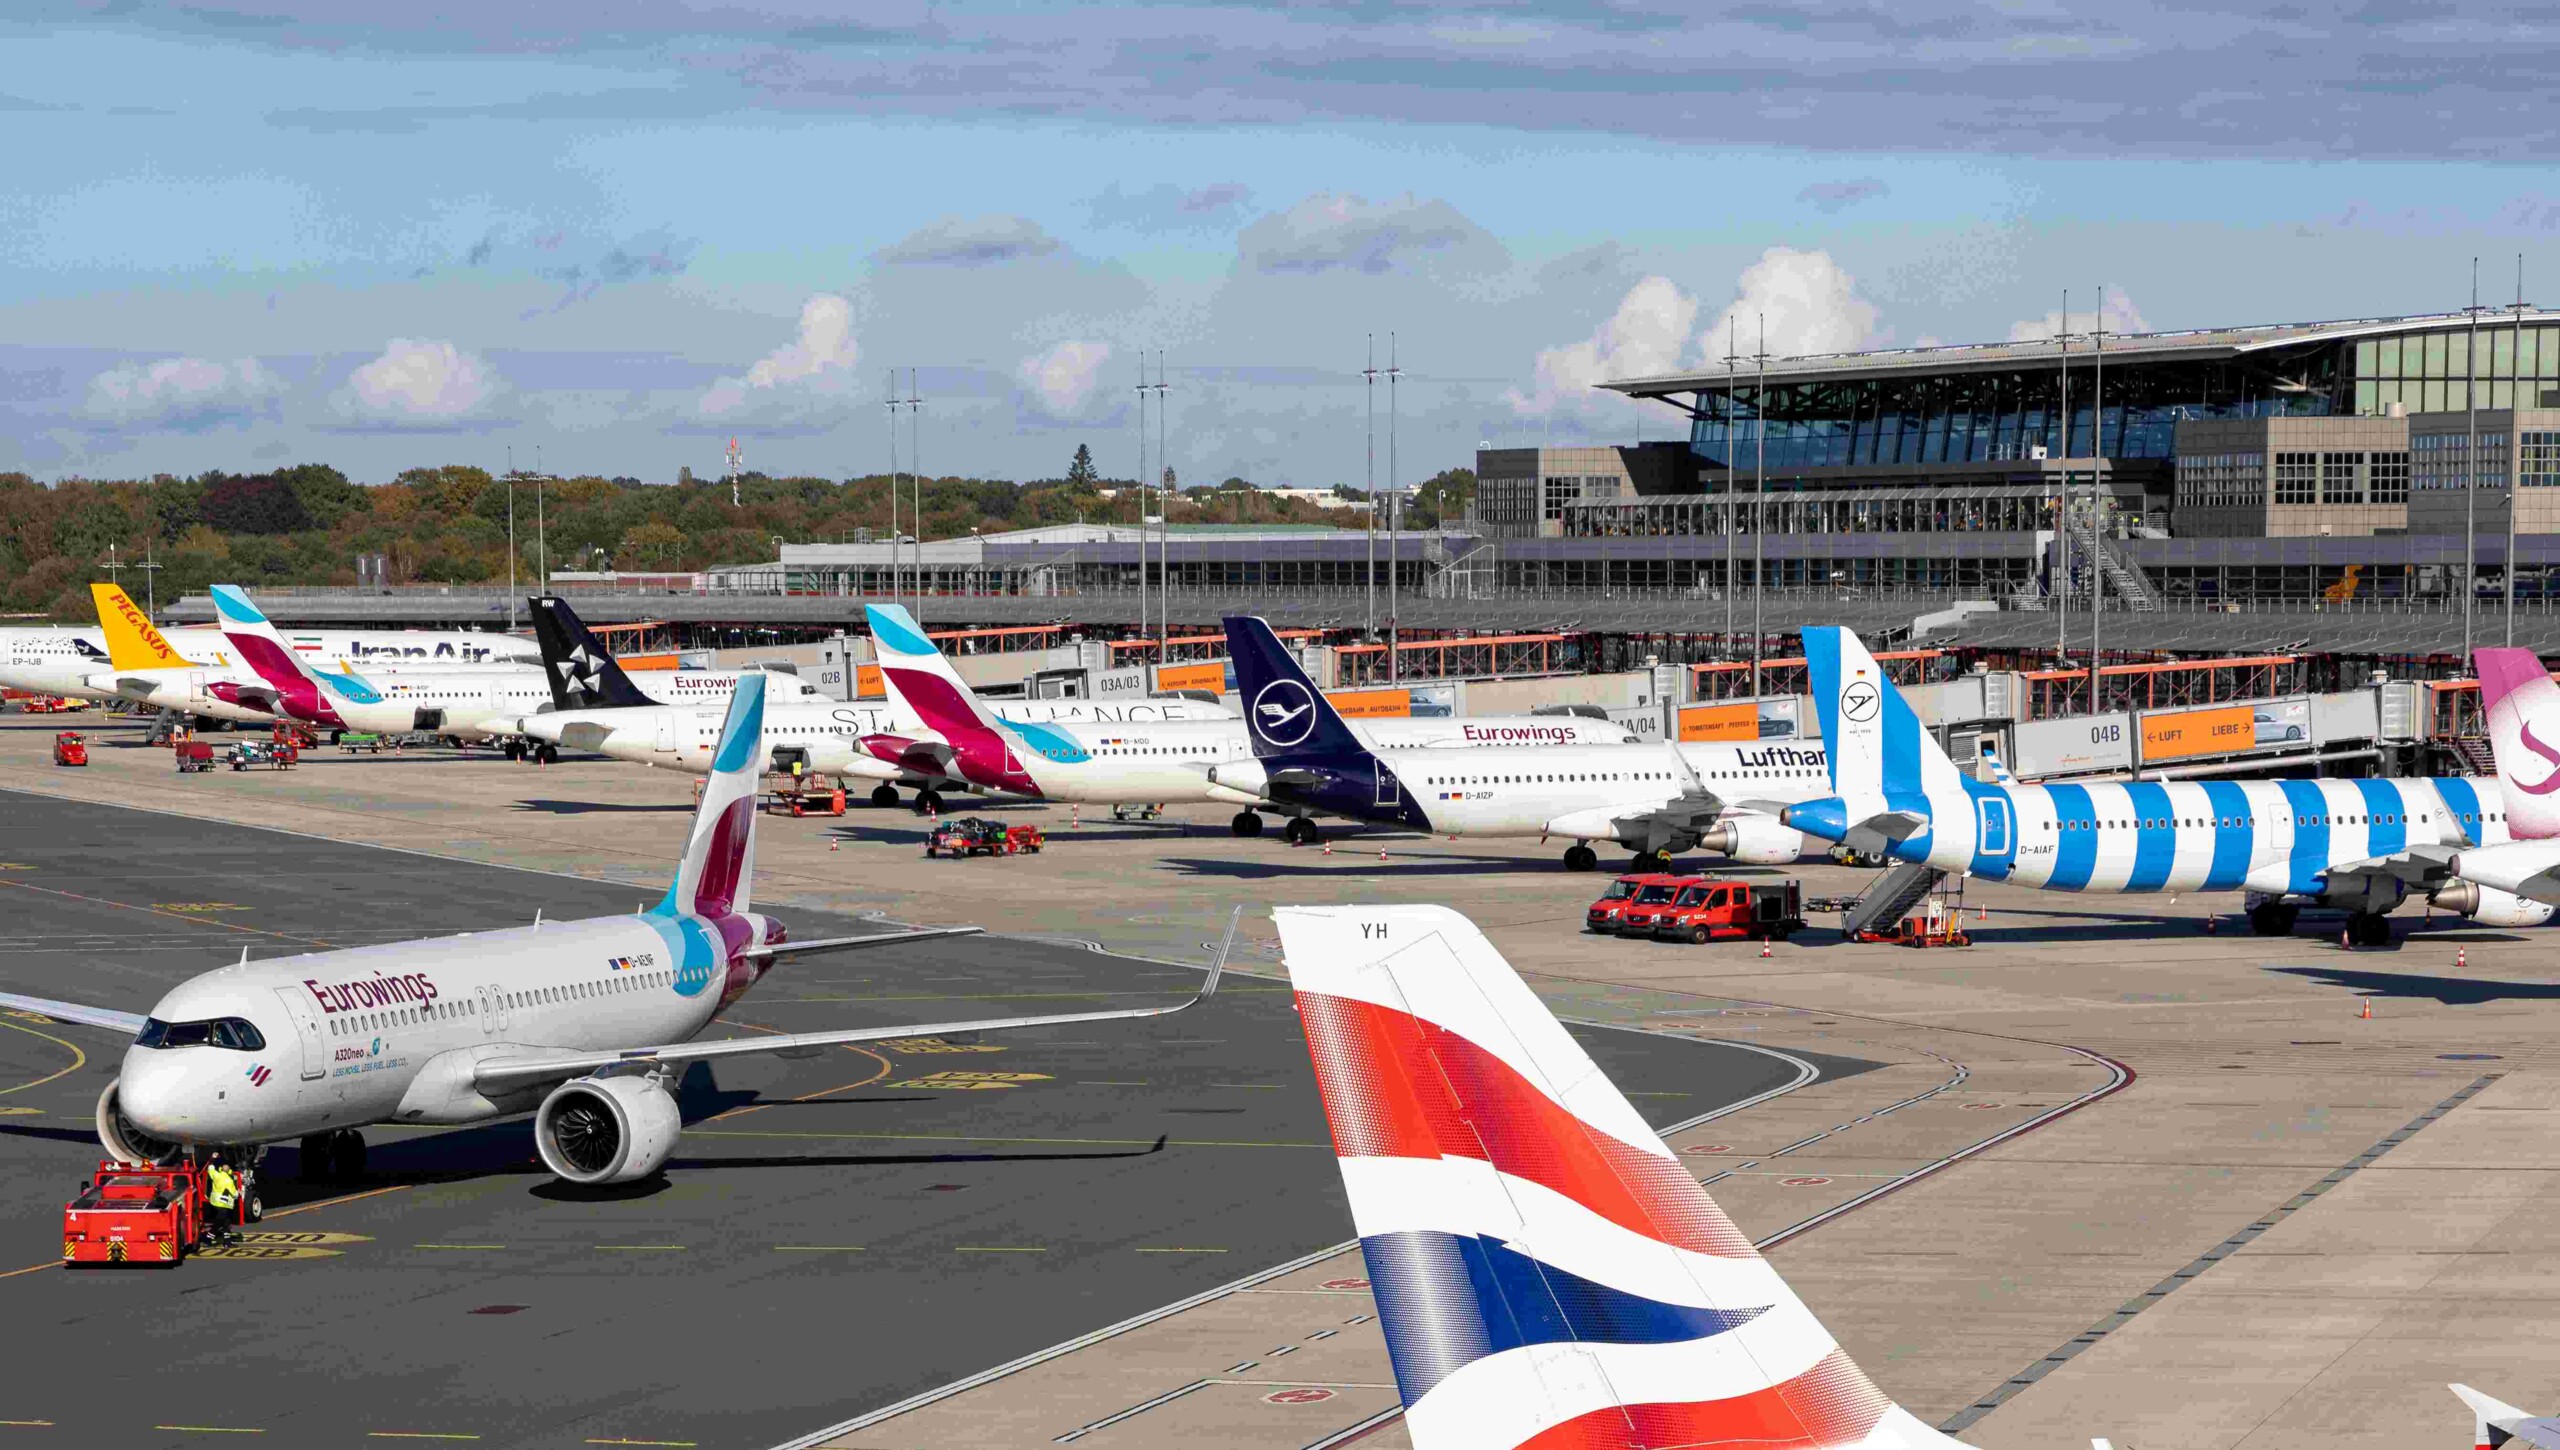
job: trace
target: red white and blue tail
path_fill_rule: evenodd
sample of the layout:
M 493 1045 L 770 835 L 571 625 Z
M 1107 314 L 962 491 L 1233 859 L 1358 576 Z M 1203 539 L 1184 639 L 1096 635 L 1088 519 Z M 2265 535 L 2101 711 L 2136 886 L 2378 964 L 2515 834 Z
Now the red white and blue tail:
M 1602 1446 L 1939 1447 L 1958 1444 L 1892 1403 L 1848 1357 L 1483 935 L 1461 914 L 1436 906 L 1280 908 L 1278 928 L 1414 1443 L 1421 1450 L 1599 1450 Z
M 715 918 L 747 911 L 751 894 L 753 831 L 760 779 L 768 761 L 763 739 L 766 679 L 761 671 L 746 671 L 738 676 L 676 877 L 656 911 L 659 915 Z

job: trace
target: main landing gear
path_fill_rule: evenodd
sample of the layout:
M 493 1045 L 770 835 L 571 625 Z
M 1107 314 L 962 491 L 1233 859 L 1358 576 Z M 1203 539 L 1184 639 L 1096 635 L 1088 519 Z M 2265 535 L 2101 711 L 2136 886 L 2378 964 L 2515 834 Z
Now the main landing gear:
M 1320 832 L 1312 820 L 1302 816 L 1290 818 L 1283 830 L 1284 839 L 1290 846 L 1303 846 L 1317 844 L 1320 840 Z
M 1250 810 L 1238 812 L 1231 822 L 1231 831 L 1234 836 L 1246 838 L 1257 837 L 1263 832 L 1264 824 L 1259 814 Z
M 897 807 L 900 803 L 900 797 L 895 787 L 887 783 L 881 783 L 874 788 L 870 794 L 869 798 L 873 806 L 886 809 Z
M 2249 909 L 2249 919 L 2253 931 L 2260 936 L 2286 936 L 2293 931 L 2300 909 L 2294 905 L 2276 902 L 2266 902 Z
M 943 800 L 939 793 L 929 788 L 917 790 L 911 807 L 916 815 L 938 815 L 943 810 Z
M 1563 857 L 1563 865 L 1569 872 L 1587 872 L 1597 868 L 1597 853 L 1587 845 L 1578 843 L 1565 850 Z
M 1640 852 L 1631 858 L 1628 869 L 1630 874 L 1654 874 L 1665 873 L 1670 870 L 1671 860 L 1669 852 L 1655 850 Z
M 2374 947 L 2390 946 L 2394 937 L 2388 918 L 2380 914 L 2358 913 L 2349 916 L 2346 926 L 2347 937 L 2355 946 Z
M 354 1130 L 336 1130 L 329 1132 L 304 1136 L 300 1141 L 299 1174 L 305 1181 L 350 1180 L 363 1176 L 366 1160 L 366 1144 L 362 1134 Z

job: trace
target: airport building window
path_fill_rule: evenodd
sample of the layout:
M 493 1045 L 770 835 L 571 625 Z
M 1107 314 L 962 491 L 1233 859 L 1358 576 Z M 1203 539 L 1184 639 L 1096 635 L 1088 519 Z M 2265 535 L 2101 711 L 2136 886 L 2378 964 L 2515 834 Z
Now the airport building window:
M 2322 454 L 2321 475 L 2321 502 L 2325 505 L 2355 504 L 2364 501 L 2360 477 L 2366 457 L 2362 452 L 2330 452 Z
M 2315 482 L 2318 470 L 2318 454 L 2306 452 L 2277 453 L 2275 463 L 2275 489 L 2274 502 L 2279 505 L 2292 504 L 2310 504 L 2315 502 Z
M 2523 487 L 2560 487 L 2560 431 L 2536 431 L 2524 431 L 2521 440 L 2521 483 Z
M 2408 498 L 2410 483 L 2410 455 L 2405 452 L 2376 452 L 2369 456 L 2369 498 L 2374 503 L 2405 504 Z

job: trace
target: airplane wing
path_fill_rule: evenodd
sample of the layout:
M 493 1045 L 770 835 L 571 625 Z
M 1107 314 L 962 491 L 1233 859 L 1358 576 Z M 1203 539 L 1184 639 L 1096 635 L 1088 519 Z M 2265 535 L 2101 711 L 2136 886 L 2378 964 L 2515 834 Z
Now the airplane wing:
M 958 1022 L 893 1025 L 810 1033 L 741 1038 L 586 1053 L 534 1052 L 489 1057 L 474 1065 L 474 1085 L 484 1092 L 514 1090 L 545 1081 L 580 1077 L 602 1069 L 631 1064 L 677 1064 L 759 1054 L 782 1053 L 896 1038 L 953 1036 L 994 1031 L 1158 1017 L 1182 1012 L 1213 995 L 1226 960 L 1223 949 L 1196 995 L 1172 1006 Z
M 2330 868 L 2326 875 L 2331 881 L 2362 876 L 2391 877 L 2417 889 L 2439 886 L 2451 878 L 2451 864 L 2458 848 L 2429 844 L 2411 846 L 2401 851 L 2341 864 Z
M 2463 1384 L 2447 1385 L 2473 1412 L 2475 1419 L 2475 1444 L 2480 1447 L 2520 1445 L 2542 1450 L 2560 1450 L 2560 1419 L 2533 1416 L 2528 1412 Z
M 18 1013 L 34 1014 L 64 1022 L 138 1035 L 147 1020 L 143 1015 L 15 994 L 0 992 L 0 1009 Z
M 939 938 L 983 933 L 983 928 L 974 926 L 923 928 L 858 936 L 792 941 L 750 948 L 741 955 L 758 959 L 776 959 L 816 952 L 857 949 L 888 945 L 899 945 Z

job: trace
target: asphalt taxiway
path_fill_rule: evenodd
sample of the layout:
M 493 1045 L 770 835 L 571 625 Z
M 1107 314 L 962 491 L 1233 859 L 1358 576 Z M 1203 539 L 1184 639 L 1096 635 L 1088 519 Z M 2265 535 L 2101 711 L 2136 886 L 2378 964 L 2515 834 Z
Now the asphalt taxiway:
M 66 1271 L 55 1265 L 60 1204 L 98 1155 L 88 1116 L 123 1051 L 106 1033 L 12 1015 L 0 1024 L 0 1301 L 11 1313 L 0 1417 L 101 1444 L 197 1443 L 246 1431 L 277 1447 L 416 1437 L 502 1443 L 763 1446 L 1347 1239 L 1350 1226 L 1289 995 L 1277 980 L 1245 976 L 1178 1018 L 946 1042 L 904 1039 L 804 1060 L 748 1059 L 691 1071 L 681 1093 L 690 1127 L 663 1178 L 602 1194 L 564 1189 L 537 1166 L 524 1120 L 464 1129 L 374 1129 L 368 1173 L 356 1183 L 302 1184 L 290 1144 L 268 1156 L 266 1222 L 245 1251 L 170 1270 Z M 634 888 L 149 812 L 0 792 L 0 988 L 140 1012 L 183 978 L 232 960 L 632 909 Z M 1197 985 L 1195 968 L 1000 935 L 791 962 L 733 1009 L 714 1033 L 1071 1010 L 1172 999 Z M 1587 1030 L 1594 1055 L 1658 1122 L 1684 1121 L 1797 1080 L 1802 1059 L 1653 1034 Z M 852 934 L 874 923 L 783 907 L 797 936 Z M 1863 1064 L 1815 1058 L 1837 1074 Z

